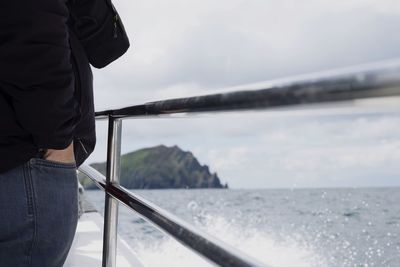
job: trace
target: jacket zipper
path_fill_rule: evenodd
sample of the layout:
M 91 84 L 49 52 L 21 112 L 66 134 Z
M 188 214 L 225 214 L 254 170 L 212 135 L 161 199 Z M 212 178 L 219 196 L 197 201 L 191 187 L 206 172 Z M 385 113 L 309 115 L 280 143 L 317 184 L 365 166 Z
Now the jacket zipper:
M 113 36 L 115 39 L 118 38 L 117 25 L 118 27 L 119 16 L 113 4 L 110 1 L 109 5 L 110 4 L 114 14 L 113 21 L 114 27 Z
M 87 156 L 89 154 L 84 145 L 80 138 L 76 138 L 76 139 L 82 147 L 82 148 L 84 151 Z
M 80 111 L 83 103 L 82 97 L 83 99 L 83 94 L 81 84 L 82 80 L 81 82 L 80 67 L 78 61 L 74 52 L 72 46 L 71 47 L 71 51 L 72 59 L 74 63 L 73 69 L 75 78 L 75 83 L 76 87 L 75 90 L 78 91 L 77 96 L 79 97 L 78 101 L 79 99 Z M 77 36 L 75 36 L 71 38 L 75 38 Z
M 75 76 L 75 82 L 76 88 L 74 89 L 78 91 L 77 94 L 79 98 L 79 106 L 80 112 L 82 115 L 83 93 L 83 89 L 81 86 L 81 78 L 78 60 L 77 61 L 75 53 L 72 50 L 73 50 L 71 46 L 71 50 L 72 59 L 74 64 L 73 68 Z M 88 155 L 89 154 L 83 143 L 80 138 L 75 138 L 75 140 L 79 143 L 83 150 L 86 155 Z M 76 37 L 75 35 L 73 38 Z
M 114 39 L 118 38 L 117 29 L 117 25 L 119 18 L 118 14 L 115 14 L 114 17 L 114 36 L 113 34 Z

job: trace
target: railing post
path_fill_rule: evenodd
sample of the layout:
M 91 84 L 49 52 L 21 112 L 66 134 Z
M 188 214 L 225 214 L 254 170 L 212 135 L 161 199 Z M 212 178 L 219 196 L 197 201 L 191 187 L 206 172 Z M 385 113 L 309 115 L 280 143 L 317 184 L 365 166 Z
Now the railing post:
M 102 267 L 116 267 L 117 243 L 118 208 L 118 201 L 116 200 L 106 193 L 105 198 L 104 228 L 103 239 L 103 256 Z M 107 154 L 107 163 L 106 176 L 107 184 L 119 184 L 120 170 L 121 143 L 122 121 L 121 119 L 116 119 L 109 115 L 108 137 Z

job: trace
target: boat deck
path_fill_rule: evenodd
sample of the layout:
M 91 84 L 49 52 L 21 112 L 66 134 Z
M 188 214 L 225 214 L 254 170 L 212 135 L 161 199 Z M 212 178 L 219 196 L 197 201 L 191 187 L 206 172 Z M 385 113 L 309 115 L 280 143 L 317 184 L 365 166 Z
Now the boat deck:
M 85 201 L 84 207 L 84 212 L 79 219 L 75 236 L 70 252 L 64 265 L 66 267 L 102 267 L 103 228 L 103 216 L 93 208 L 90 204 Z M 144 266 L 139 260 L 132 248 L 120 237 L 118 237 L 117 246 L 118 250 L 117 255 L 117 266 L 126 267 L 142 267 Z

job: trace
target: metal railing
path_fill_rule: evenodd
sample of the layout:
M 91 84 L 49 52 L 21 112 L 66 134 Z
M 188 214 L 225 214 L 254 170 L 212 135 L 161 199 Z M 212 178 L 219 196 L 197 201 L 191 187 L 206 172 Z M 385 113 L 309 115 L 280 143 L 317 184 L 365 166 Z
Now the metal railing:
M 103 266 L 116 267 L 116 247 L 118 212 L 118 202 L 123 203 L 153 224 L 208 260 L 221 266 L 266 266 L 262 264 L 229 246 L 195 228 L 154 204 L 130 192 L 119 185 L 121 146 L 122 119 L 131 117 L 146 116 L 155 116 L 164 114 L 206 112 L 221 112 L 241 110 L 267 109 L 308 105 L 331 102 L 354 100 L 364 98 L 394 96 L 400 95 L 400 60 L 392 61 L 306 76 L 266 83 L 260 87 L 251 86 L 240 91 L 152 102 L 116 110 L 108 110 L 96 113 L 97 119 L 109 119 L 108 134 L 107 163 L 106 179 L 98 172 L 87 165 L 81 166 L 80 170 L 92 179 L 106 194 L 104 230 Z

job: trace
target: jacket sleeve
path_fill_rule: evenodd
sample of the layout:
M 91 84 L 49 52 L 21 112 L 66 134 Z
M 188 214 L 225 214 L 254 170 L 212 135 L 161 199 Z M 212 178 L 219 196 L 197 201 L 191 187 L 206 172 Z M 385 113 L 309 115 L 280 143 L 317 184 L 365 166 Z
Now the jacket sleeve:
M 75 126 L 79 118 L 79 106 L 74 97 L 74 76 L 70 58 L 70 50 L 68 32 L 66 22 L 69 15 L 65 0 L 15 0 L 1 2 L 0 11 L 0 80 L 8 85 L 4 91 L 9 97 L 15 112 L 16 118 L 21 127 L 28 133 L 32 135 L 33 141 L 38 148 L 44 148 L 63 149 L 71 143 Z

